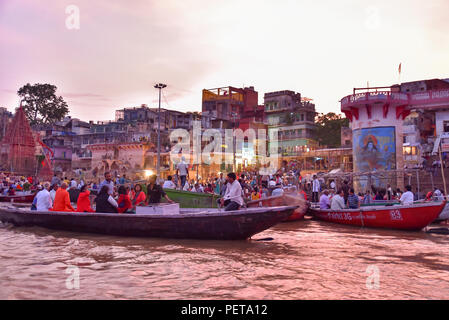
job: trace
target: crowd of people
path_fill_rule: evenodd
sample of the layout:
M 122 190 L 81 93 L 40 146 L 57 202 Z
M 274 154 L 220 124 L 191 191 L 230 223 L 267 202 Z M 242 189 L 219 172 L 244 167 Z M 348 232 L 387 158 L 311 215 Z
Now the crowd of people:
M 366 205 L 383 202 L 401 203 L 403 205 L 412 205 L 415 201 L 419 200 L 416 194 L 412 192 L 412 187 L 409 185 L 405 186 L 405 190 L 403 192 L 398 188 L 394 189 L 388 184 L 386 188 L 376 188 L 372 185 L 370 190 L 368 190 L 364 193 L 360 192 L 356 194 L 354 189 L 347 180 L 344 181 L 341 187 L 337 189 L 336 186 L 335 181 L 331 180 L 328 188 L 324 188 L 316 176 L 314 176 L 313 183 L 312 202 L 319 204 L 320 209 L 330 209 L 334 210 L 349 209 L 358 209 L 362 204 Z M 430 201 L 435 200 L 439 201 L 444 199 L 444 194 L 439 188 L 435 188 L 434 190 L 427 193 L 424 201 Z
M 137 206 L 158 203 L 164 198 L 169 203 L 173 202 L 164 191 L 170 189 L 201 193 L 215 194 L 219 197 L 218 204 L 228 210 L 234 210 L 243 206 L 246 200 L 258 200 L 273 196 L 282 195 L 286 189 L 291 188 L 301 193 L 305 199 L 317 204 L 323 209 L 332 209 L 359 208 L 361 204 L 368 204 L 382 200 L 395 201 L 404 204 L 412 204 L 417 198 L 410 186 L 406 186 L 405 190 L 394 189 L 389 185 L 385 188 L 377 188 L 373 187 L 365 192 L 356 194 L 351 183 L 346 180 L 341 183 L 331 179 L 326 182 L 315 175 L 310 179 L 302 177 L 300 170 L 294 168 L 289 170 L 282 168 L 272 175 L 261 175 L 256 171 L 231 172 L 227 174 L 219 173 L 215 177 L 211 176 L 206 179 L 195 180 L 190 178 L 188 167 L 184 160 L 176 166 L 176 172 L 160 182 L 154 174 L 148 179 L 149 183 L 136 183 L 130 180 L 124 175 L 113 178 L 111 172 L 105 172 L 103 181 L 87 182 L 83 179 L 67 178 L 62 178 L 55 174 L 50 182 L 41 183 L 34 177 L 9 177 L 0 172 L 0 192 L 4 195 L 14 195 L 21 191 L 38 192 L 34 200 L 32 208 L 42 211 L 48 210 L 61 211 L 133 213 Z M 425 200 L 442 199 L 444 195 L 439 187 L 427 193 Z

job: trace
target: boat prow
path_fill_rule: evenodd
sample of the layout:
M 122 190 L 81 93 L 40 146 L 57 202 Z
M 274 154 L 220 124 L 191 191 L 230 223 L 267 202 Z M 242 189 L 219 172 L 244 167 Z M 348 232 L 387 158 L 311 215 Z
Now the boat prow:
M 291 216 L 287 217 L 284 221 L 294 221 L 303 219 L 309 207 L 308 203 L 301 194 L 297 193 L 286 193 L 276 196 L 272 196 L 260 199 L 247 202 L 247 207 L 255 208 L 259 207 L 282 206 L 288 206 L 293 205 L 297 207 Z
M 420 230 L 432 223 L 439 215 L 445 206 L 446 200 L 441 202 L 423 203 L 410 205 L 374 206 L 369 206 L 356 209 L 333 210 L 309 209 L 316 219 L 335 223 L 365 227 L 410 230 Z
M 290 216 L 297 207 L 293 206 L 287 206 L 264 208 L 250 208 L 227 212 L 219 209 L 181 209 L 179 214 L 156 215 L 152 214 L 120 214 L 98 213 L 60 212 L 43 212 L 17 208 L 10 206 L 2 206 L 0 210 L 0 220 L 18 226 L 36 226 L 58 230 L 125 236 L 142 237 L 173 238 L 223 240 L 239 240 L 248 238 L 271 227 Z

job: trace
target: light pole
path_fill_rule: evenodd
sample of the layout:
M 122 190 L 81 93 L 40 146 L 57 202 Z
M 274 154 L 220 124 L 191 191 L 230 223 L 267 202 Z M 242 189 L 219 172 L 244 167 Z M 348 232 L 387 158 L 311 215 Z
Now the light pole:
M 158 132 L 157 151 L 157 177 L 160 178 L 160 118 L 161 98 L 161 90 L 167 86 L 167 85 L 160 83 L 159 83 L 155 85 L 154 88 L 159 89 L 159 98 L 158 117 Z
M 234 124 L 233 141 L 233 167 L 234 174 L 236 171 L 236 150 L 235 150 L 237 146 L 236 145 L 235 133 L 236 125 L 236 121 L 237 113 L 233 112 L 232 111 L 231 115 L 234 119 Z

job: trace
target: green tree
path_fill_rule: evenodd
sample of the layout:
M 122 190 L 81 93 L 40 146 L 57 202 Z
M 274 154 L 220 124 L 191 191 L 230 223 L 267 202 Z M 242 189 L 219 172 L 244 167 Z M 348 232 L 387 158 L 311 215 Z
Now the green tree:
M 325 114 L 321 113 L 317 116 L 315 120 L 317 127 L 316 134 L 316 138 L 319 143 L 324 146 L 331 148 L 341 147 L 341 127 L 349 127 L 349 119 L 345 118 L 340 114 L 336 114 L 332 112 Z
M 61 96 L 57 96 L 56 93 L 57 87 L 49 84 L 39 84 L 30 85 L 29 83 L 18 90 L 18 95 L 22 98 L 23 106 L 26 115 L 31 124 L 47 124 L 62 120 L 69 112 L 68 105 Z

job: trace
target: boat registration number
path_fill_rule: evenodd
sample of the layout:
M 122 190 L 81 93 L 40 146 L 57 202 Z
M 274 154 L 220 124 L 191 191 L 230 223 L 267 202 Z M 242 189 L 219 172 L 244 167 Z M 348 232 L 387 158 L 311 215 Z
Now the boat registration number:
M 402 216 L 399 210 L 391 210 L 390 213 L 391 220 L 403 220 L 402 217 Z

